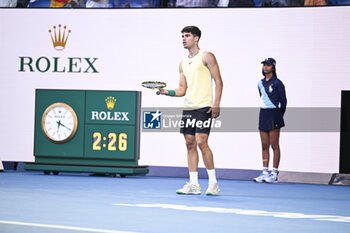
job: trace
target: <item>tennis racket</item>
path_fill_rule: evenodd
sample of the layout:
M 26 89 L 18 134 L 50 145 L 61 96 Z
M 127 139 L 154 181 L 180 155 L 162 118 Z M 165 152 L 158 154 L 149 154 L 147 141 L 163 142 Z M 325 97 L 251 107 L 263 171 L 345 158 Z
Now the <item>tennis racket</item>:
M 144 81 L 146 82 L 142 82 L 142 86 L 146 88 L 153 89 L 158 89 L 166 87 L 166 83 L 165 82 L 153 81 Z M 158 96 L 160 93 L 159 89 L 156 93 Z

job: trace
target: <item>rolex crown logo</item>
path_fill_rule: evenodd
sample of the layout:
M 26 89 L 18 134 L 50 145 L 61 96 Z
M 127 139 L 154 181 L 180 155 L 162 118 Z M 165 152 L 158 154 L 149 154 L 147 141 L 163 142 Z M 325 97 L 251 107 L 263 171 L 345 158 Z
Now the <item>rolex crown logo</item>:
M 110 96 L 105 99 L 105 100 L 108 110 L 112 110 L 114 108 L 116 100 L 114 97 Z
M 58 28 L 55 26 L 53 26 L 53 31 L 50 29 L 49 31 L 52 41 L 54 48 L 59 51 L 63 50 L 65 47 L 71 30 L 68 30 L 66 34 L 66 32 L 67 26 L 63 26 L 63 30 L 61 29 L 62 27 L 60 23 L 58 26 Z

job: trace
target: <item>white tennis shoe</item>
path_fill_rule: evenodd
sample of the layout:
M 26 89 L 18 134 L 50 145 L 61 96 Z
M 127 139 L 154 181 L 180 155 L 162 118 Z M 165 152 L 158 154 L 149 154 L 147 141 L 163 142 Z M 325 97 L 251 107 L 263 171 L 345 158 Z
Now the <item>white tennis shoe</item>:
M 220 190 L 217 183 L 212 183 L 211 185 L 210 183 L 206 191 L 206 195 L 217 195 L 220 191 Z
M 176 193 L 178 194 L 193 195 L 197 195 L 201 194 L 201 190 L 200 186 L 189 182 L 186 182 L 186 183 L 183 188 L 177 190 Z
M 263 182 L 268 178 L 269 174 L 268 172 L 262 172 L 258 177 L 254 178 L 254 181 L 258 183 L 262 183 Z
M 272 172 L 268 175 L 268 177 L 263 180 L 267 183 L 278 183 L 278 173 Z

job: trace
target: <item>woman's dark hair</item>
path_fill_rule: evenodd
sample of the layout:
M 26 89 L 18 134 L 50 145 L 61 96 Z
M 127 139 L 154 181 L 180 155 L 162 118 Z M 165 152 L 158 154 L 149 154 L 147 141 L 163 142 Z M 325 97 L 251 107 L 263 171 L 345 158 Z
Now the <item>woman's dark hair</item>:
M 201 32 L 199 28 L 195 26 L 187 26 L 183 28 L 181 32 L 181 33 L 188 32 L 186 33 L 190 33 L 194 36 L 198 36 L 200 40 L 201 34 Z

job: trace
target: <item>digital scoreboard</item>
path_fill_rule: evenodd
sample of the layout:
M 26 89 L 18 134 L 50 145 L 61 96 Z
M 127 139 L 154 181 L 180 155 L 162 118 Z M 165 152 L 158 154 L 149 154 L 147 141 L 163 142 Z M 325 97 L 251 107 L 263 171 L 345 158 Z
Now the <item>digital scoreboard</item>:
M 140 122 L 141 92 L 133 91 L 102 91 L 80 90 L 51 90 L 37 89 L 35 101 L 35 120 L 34 149 L 35 163 L 24 163 L 25 170 L 37 170 L 42 171 L 46 174 L 64 172 L 83 172 L 117 174 L 123 176 L 127 175 L 148 173 L 148 168 L 144 166 L 137 166 L 140 154 Z

